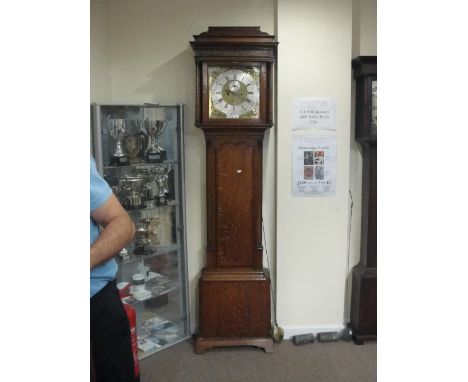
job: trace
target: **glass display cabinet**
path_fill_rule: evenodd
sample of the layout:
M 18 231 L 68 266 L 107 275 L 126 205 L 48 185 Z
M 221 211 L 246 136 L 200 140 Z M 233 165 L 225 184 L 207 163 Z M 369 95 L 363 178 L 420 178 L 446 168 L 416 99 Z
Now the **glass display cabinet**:
M 188 304 L 184 194 L 183 119 L 183 104 L 168 105 L 156 104 L 132 105 L 103 105 L 93 104 L 91 108 L 92 122 L 92 148 L 97 167 L 135 223 L 136 231 L 134 240 L 118 254 L 117 286 L 123 301 L 135 310 L 139 358 L 143 358 L 189 337 L 189 319 Z

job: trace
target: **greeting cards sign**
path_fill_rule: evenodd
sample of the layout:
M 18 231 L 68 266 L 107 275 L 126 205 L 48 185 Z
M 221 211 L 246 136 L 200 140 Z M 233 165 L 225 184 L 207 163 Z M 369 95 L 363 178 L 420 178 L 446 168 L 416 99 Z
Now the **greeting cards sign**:
M 336 187 L 336 137 L 331 135 L 325 135 L 321 136 L 313 135 L 294 135 L 292 144 L 293 160 L 293 196 L 331 196 L 335 195 Z

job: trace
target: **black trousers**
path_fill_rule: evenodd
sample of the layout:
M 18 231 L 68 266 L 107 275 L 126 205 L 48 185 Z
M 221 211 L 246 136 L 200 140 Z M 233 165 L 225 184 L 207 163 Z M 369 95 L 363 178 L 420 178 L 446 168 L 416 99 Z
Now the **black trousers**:
M 97 382 L 134 382 L 134 367 L 131 343 L 129 322 L 119 295 L 115 282 L 109 282 L 104 288 L 91 298 L 90 307 L 90 331 L 91 349 L 95 372 Z

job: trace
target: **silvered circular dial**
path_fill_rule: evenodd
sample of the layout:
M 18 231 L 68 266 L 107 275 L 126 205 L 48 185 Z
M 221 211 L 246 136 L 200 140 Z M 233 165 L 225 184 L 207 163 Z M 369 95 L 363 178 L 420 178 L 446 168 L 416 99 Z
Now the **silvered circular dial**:
M 211 105 L 214 110 L 210 113 L 210 117 L 227 118 L 259 118 L 259 91 L 258 76 L 255 77 L 246 70 L 238 68 L 224 70 L 220 72 L 213 72 L 210 91 Z M 258 68 L 252 68 L 254 75 Z

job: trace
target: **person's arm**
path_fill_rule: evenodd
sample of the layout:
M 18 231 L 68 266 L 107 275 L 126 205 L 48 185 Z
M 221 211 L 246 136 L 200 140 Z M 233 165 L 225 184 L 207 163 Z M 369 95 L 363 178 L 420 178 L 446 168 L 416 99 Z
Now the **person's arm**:
M 91 217 L 95 222 L 104 227 L 104 229 L 96 240 L 90 247 L 90 265 L 91 269 L 113 257 L 133 239 L 135 232 L 135 226 L 133 222 L 119 202 L 113 193 L 104 204 L 91 212 Z

